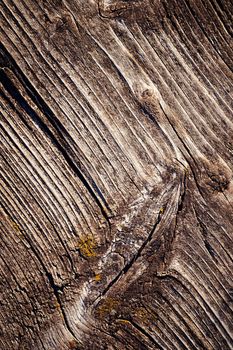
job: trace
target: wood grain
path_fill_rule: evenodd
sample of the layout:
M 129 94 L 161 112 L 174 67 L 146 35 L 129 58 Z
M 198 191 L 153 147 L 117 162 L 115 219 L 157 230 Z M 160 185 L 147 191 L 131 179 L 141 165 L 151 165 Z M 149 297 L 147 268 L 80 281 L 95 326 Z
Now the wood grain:
M 121 0 L 40 0 L 2 0 L 0 4 L 0 85 L 1 203 L 1 295 L 0 300 L 1 348 L 14 350 L 123 349 L 232 349 L 232 284 L 233 180 L 232 55 L 232 5 L 230 1 L 203 0 Z

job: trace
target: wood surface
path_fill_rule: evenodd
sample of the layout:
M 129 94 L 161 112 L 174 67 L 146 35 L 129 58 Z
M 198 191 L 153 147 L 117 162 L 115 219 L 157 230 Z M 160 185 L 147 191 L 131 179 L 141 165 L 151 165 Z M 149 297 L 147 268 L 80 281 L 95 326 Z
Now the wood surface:
M 0 7 L 0 149 L 1 153 L 0 202 L 1 233 L 0 248 L 0 349 L 5 350 L 89 350 L 160 349 L 164 350 L 197 349 L 232 350 L 233 320 L 232 316 L 233 298 L 232 272 L 233 204 L 232 29 L 233 3 L 229 0 L 9 0 L 0 0 Z

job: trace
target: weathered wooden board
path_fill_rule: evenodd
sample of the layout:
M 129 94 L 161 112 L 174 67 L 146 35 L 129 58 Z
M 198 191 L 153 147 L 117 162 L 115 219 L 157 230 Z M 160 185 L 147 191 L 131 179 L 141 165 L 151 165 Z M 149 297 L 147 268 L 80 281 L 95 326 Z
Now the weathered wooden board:
M 233 288 L 232 284 L 233 180 L 232 55 L 232 2 L 227 0 L 114 0 L 1 0 L 0 5 L 0 78 L 0 129 L 1 163 L 0 191 L 1 199 L 1 295 L 0 299 L 1 349 L 21 350 L 106 349 L 232 349 L 232 308 Z

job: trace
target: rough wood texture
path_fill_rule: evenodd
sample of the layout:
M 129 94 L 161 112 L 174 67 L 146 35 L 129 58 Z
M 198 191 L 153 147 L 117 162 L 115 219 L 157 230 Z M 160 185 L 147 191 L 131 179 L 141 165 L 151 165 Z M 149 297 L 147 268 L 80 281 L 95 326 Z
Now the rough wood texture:
M 21 350 L 116 349 L 216 349 L 223 350 L 232 349 L 232 297 L 233 165 L 232 70 L 232 2 L 227 0 L 98 0 L 2 0 L 0 4 L 1 38 L 0 57 L 1 71 L 0 117 L 1 171 L 0 185 L 1 205 L 1 296 L 0 301 L 1 349 Z

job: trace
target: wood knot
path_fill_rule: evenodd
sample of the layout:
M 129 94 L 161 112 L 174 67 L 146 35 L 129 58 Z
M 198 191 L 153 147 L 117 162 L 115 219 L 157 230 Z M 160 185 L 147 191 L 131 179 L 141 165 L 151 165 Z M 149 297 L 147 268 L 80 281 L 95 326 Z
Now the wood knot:
M 153 95 L 154 93 L 151 89 L 147 89 L 143 91 L 141 95 L 141 98 L 144 100 L 150 99 Z

